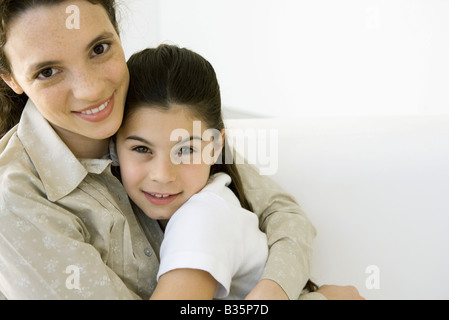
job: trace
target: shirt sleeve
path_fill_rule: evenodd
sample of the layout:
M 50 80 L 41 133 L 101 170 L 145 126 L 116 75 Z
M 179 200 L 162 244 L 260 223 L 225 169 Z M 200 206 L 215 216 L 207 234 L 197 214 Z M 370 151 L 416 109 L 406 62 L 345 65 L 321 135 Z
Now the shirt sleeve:
M 82 221 L 73 214 L 36 193 L 27 193 L 17 185 L 13 186 L 2 186 L 3 190 L 0 197 L 0 290 L 7 299 L 18 300 L 64 300 L 101 299 L 140 299 L 137 295 L 127 288 L 119 276 L 110 269 L 103 261 L 102 253 L 95 249 L 89 242 L 90 236 Z
M 219 284 L 214 298 L 225 298 L 229 293 L 234 270 L 238 267 L 238 235 L 234 236 L 233 219 L 229 216 L 231 212 L 227 204 L 221 197 L 209 192 L 202 192 L 193 196 L 173 215 L 166 228 L 160 255 L 161 261 L 157 278 L 172 270 L 179 269 L 194 269 L 206 271 L 212 275 Z
M 315 228 L 292 196 L 288 194 L 268 177 L 259 175 L 257 171 L 252 165 L 244 164 L 238 166 L 247 199 L 251 205 L 253 210 L 259 217 L 261 231 L 266 233 L 268 239 L 269 257 L 262 278 L 273 280 L 281 286 L 291 300 L 296 300 L 300 295 L 310 276 L 312 253 L 312 243 L 316 233 Z

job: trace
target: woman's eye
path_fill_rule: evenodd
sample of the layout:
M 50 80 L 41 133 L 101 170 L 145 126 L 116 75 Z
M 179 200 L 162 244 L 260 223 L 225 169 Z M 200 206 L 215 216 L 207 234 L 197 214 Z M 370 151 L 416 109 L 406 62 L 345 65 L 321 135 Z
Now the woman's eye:
M 97 45 L 93 49 L 93 54 L 94 56 L 103 54 L 109 50 L 110 44 L 105 43 Z
M 43 80 L 48 79 L 55 75 L 57 72 L 57 70 L 53 68 L 49 68 L 40 72 L 37 76 L 37 78 Z

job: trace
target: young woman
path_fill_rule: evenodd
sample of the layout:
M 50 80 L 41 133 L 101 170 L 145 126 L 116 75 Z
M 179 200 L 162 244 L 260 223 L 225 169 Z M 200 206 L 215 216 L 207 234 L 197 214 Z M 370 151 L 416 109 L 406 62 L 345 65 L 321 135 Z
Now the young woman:
M 46 1 L 42 0 L 6 1 L 0 3 L 0 73 L 4 83 L 1 94 L 1 109 L 2 139 L 0 144 L 0 290 L 8 299 L 65 299 L 82 299 L 86 298 L 115 299 L 149 298 L 154 290 L 159 263 L 157 258 L 158 244 L 148 227 L 140 224 L 133 212 L 124 188 L 111 173 L 111 161 L 103 158 L 108 152 L 110 139 L 121 125 L 129 77 L 115 19 L 114 0 Z M 240 172 L 248 200 L 259 217 L 262 230 L 267 233 L 270 252 L 262 278 L 249 297 L 297 297 L 309 278 L 311 244 L 316 232 L 295 201 L 267 179 L 259 176 L 250 167 L 243 167 Z M 74 5 L 79 9 L 80 29 L 67 27 L 67 8 Z M 17 121 L 19 114 L 23 114 L 19 124 L 6 133 Z

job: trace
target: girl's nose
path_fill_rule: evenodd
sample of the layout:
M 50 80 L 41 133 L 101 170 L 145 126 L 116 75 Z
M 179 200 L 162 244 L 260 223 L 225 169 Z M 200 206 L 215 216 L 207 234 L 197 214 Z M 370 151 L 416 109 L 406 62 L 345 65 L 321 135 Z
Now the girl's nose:
M 162 184 L 166 184 L 172 182 L 176 180 L 176 171 L 174 165 L 169 158 L 161 158 L 157 160 L 154 158 L 152 165 L 151 171 L 149 176 L 152 181 L 157 182 Z

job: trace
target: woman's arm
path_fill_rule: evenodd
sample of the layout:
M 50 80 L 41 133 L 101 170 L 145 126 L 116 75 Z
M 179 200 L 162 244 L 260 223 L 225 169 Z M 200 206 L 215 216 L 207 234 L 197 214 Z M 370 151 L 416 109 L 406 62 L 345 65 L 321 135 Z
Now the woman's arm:
M 212 300 L 214 296 L 217 285 L 217 282 L 209 273 L 205 271 L 193 269 L 175 269 L 177 270 L 170 271 L 162 275 L 159 279 L 158 284 L 150 300 Z
M 262 279 L 257 285 L 244 300 L 289 300 L 288 296 L 282 288 L 282 287 L 272 280 Z
M 101 188 L 101 182 L 90 179 L 89 183 L 81 182 L 71 194 L 57 202 L 51 202 L 45 195 L 44 185 L 30 169 L 25 169 L 20 160 L 28 158 L 16 156 L 18 160 L 7 166 L 0 166 L 0 221 L 0 291 L 9 299 L 27 300 L 32 299 L 56 300 L 65 299 L 71 300 L 86 299 L 136 299 L 149 298 L 150 287 L 155 281 L 146 280 L 157 273 L 158 261 L 154 253 L 149 258 L 142 249 L 151 247 L 138 227 L 137 222 L 125 218 L 134 216 L 130 207 L 126 212 L 112 206 L 106 206 L 114 200 L 113 195 Z M 114 178 L 106 173 L 101 177 L 110 183 Z M 121 185 L 116 180 L 116 184 L 109 183 L 112 187 Z M 145 287 L 140 292 L 138 286 Z M 0 165 L 3 160 L 0 155 Z
M 9 299 L 25 300 L 42 299 L 46 300 L 110 299 L 141 299 L 138 295 L 127 287 L 121 278 L 109 267 L 104 262 L 98 250 L 87 241 L 89 234 L 82 221 L 70 213 L 53 205 L 31 200 L 25 197 L 18 195 L 11 201 L 2 202 L 12 209 L 19 203 L 21 210 L 1 210 L 2 222 L 0 229 L 0 290 Z M 34 211 L 30 208 L 42 208 Z M 0 196 L 0 201 L 6 200 Z
M 257 297 L 269 295 L 273 297 L 273 294 L 279 298 L 283 298 L 282 291 L 291 299 L 297 299 L 309 279 L 313 240 L 316 235 L 316 231 L 310 221 L 292 196 L 288 194 L 268 177 L 259 175 L 258 170 L 249 164 L 239 165 L 239 170 L 247 199 L 250 203 L 254 212 L 259 216 L 260 229 L 267 234 L 269 250 L 269 257 L 261 280 L 271 280 L 267 285 L 259 284 L 250 295 Z M 265 290 L 274 290 L 270 292 L 260 292 Z M 278 285 L 283 291 L 278 290 Z

